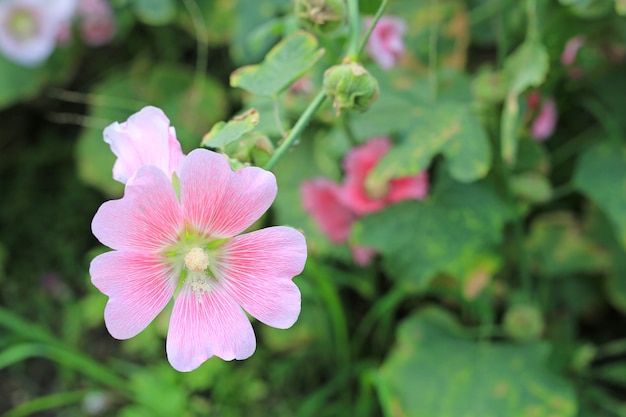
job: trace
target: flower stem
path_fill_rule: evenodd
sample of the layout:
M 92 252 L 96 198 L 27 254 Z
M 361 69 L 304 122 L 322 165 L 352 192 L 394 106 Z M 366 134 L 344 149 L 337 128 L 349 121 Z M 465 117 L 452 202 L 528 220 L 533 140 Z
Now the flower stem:
M 350 30 L 350 35 L 348 41 L 348 51 L 345 59 L 352 62 L 358 61 L 359 53 L 359 41 L 361 29 L 360 24 L 360 18 L 358 0 L 347 0 L 348 15 L 348 19 Z
M 283 142 L 276 150 L 270 159 L 263 168 L 267 170 L 271 170 L 299 136 L 307 125 L 314 114 L 319 108 L 327 97 L 326 93 L 324 91 L 320 91 L 301 116 L 291 130 Z
M 366 33 L 361 42 L 356 55 L 357 59 L 361 55 L 373 30 L 378 22 L 382 16 L 387 6 L 388 0 L 383 0 L 372 21 Z

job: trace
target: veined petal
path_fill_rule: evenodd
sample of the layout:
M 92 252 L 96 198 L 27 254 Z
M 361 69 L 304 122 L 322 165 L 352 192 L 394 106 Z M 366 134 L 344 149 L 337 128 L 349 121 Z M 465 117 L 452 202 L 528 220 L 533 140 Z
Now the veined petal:
M 206 285 L 213 286 L 209 291 L 192 290 L 192 280 L 188 278 L 185 282 L 174 304 L 169 327 L 166 346 L 168 359 L 171 365 L 177 370 L 183 372 L 194 370 L 210 357 L 214 355 L 226 360 L 241 359 L 246 359 L 254 353 L 256 346 L 256 342 L 253 329 L 247 317 L 239 305 L 224 292 L 218 285 L 207 280 Z
M 218 238 L 231 237 L 240 233 L 261 217 L 264 212 L 270 207 L 277 193 L 276 179 L 272 173 L 256 167 L 248 167 L 233 172 L 224 156 L 204 149 L 193 150 L 186 158 L 180 173 L 181 199 L 186 220 L 202 234 Z
M 303 235 L 294 229 L 282 226 L 263 229 L 233 238 L 225 244 L 211 269 L 224 289 L 232 297 L 251 315 L 267 325 L 278 328 L 287 328 L 293 325 L 299 316 L 301 305 L 301 296 L 298 288 L 291 279 L 302 272 L 306 261 L 307 253 L 306 243 Z
M 117 250 L 145 251 L 156 252 L 176 242 L 183 225 L 182 212 L 172 185 L 164 173 L 156 167 L 148 166 L 142 168 L 137 174 L 133 183 L 126 186 L 123 198 L 106 202 L 99 208 L 92 222 L 92 230 L 94 234 L 104 245 Z
M 121 124 L 116 122 L 104 129 L 104 141 L 110 144 L 112 152 L 118 157 L 113 168 L 113 176 L 118 182 L 128 183 L 141 167 L 150 165 L 158 167 L 169 177 L 177 170 L 183 159 L 183 155 L 180 144 L 176 138 L 175 130 L 169 126 L 170 122 L 162 110 L 151 106 L 147 106 L 129 117 L 127 121 Z
M 126 251 L 111 251 L 98 256 L 91 262 L 90 273 L 93 284 L 103 293 L 109 297 L 104 314 L 106 326 L 112 336 L 118 339 L 127 339 L 133 337 L 139 333 L 161 312 L 173 295 L 177 285 L 178 277 L 176 272 L 161 259 L 157 255 Z

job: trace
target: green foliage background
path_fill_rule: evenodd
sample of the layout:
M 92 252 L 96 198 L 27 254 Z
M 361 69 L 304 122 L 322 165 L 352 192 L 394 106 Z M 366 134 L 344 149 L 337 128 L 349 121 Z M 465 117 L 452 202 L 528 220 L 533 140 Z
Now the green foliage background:
M 164 355 L 168 310 L 133 340 L 116 341 L 105 331 L 102 314 L 107 299 L 89 284 L 88 264 L 103 249 L 90 233 L 90 220 L 103 200 L 120 197 L 124 189 L 110 178 L 114 157 L 102 139 L 102 128 L 152 104 L 167 113 L 186 152 L 202 145 L 222 150 L 242 139 L 265 137 L 277 147 L 320 91 L 324 71 L 343 60 L 352 35 L 347 22 L 331 34 L 303 29 L 289 0 L 112 0 L 118 29 L 111 44 L 91 49 L 76 41 L 60 48 L 41 66 L 27 69 L 0 57 L 0 416 L 198 416 L 575 417 L 626 417 L 626 164 L 626 2 L 619 0 L 390 0 L 385 13 L 407 20 L 406 54 L 395 68 L 385 72 L 365 53 L 361 63 L 379 82 L 380 96 L 367 112 L 337 114 L 329 99 L 321 104 L 296 142 L 274 168 L 280 193 L 263 224 L 285 224 L 305 231 L 310 253 L 304 273 L 295 279 L 303 294 L 301 319 L 289 330 L 277 330 L 253 322 L 258 341 L 257 353 L 245 362 L 225 362 L 213 357 L 193 373 L 183 374 L 172 370 Z M 301 206 L 300 183 L 319 176 L 342 180 L 341 161 L 349 150 L 375 136 L 388 136 L 394 145 L 367 178 L 367 186 L 375 189 L 395 178 L 429 171 L 431 189 L 427 200 L 403 202 L 357 220 L 348 243 L 375 248 L 378 254 L 371 266 L 359 267 L 352 259 L 348 244 L 332 245 Z M 531 137 L 532 110 L 526 101 L 530 91 L 556 99 L 558 126 L 549 139 L 540 143 Z M 579 78 L 559 60 L 566 42 L 577 35 L 586 39 L 575 60 Z M 381 0 L 359 0 L 360 19 L 377 13 Z M 304 75 L 310 82 L 310 91 L 294 92 L 287 87 Z M 257 111 L 238 121 L 228 121 L 249 108 Z

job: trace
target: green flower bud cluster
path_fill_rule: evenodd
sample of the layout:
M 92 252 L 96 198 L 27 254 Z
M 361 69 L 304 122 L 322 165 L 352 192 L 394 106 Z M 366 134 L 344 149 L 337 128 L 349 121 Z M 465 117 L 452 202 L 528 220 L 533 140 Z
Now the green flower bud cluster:
M 537 340 L 543 332 L 544 328 L 544 321 L 540 311 L 535 306 L 527 304 L 518 304 L 509 308 L 505 314 L 503 322 L 506 334 L 514 340 L 522 342 L 527 342 Z
M 328 33 L 334 31 L 344 23 L 346 15 L 346 8 L 344 0 L 297 0 L 295 3 L 295 11 L 300 25 L 311 30 L 316 30 L 323 33 Z
M 332 66 L 324 72 L 323 88 L 327 95 L 333 99 L 333 106 L 337 111 L 339 115 L 343 109 L 355 110 L 363 112 L 375 101 L 378 96 L 379 92 L 378 82 L 363 66 L 355 62 Z

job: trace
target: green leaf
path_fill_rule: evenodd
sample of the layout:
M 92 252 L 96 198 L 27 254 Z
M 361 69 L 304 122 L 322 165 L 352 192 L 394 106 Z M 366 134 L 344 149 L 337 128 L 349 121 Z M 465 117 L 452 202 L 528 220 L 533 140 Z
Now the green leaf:
M 317 39 L 311 34 L 304 32 L 296 32 L 283 40 L 270 50 L 261 64 L 245 66 L 232 73 L 230 79 L 231 86 L 242 88 L 258 95 L 273 96 L 283 91 L 318 61 L 324 53 L 324 49 L 319 49 Z
M 535 40 L 525 40 L 506 60 L 504 66 L 505 75 L 509 83 L 509 90 L 515 94 L 519 94 L 529 87 L 536 87 L 542 84 L 548 72 L 549 64 L 549 56 L 547 50 L 543 44 Z
M 476 183 L 469 185 L 450 182 L 444 186 L 438 187 L 434 194 L 423 202 L 409 201 L 391 206 L 381 212 L 364 217 L 353 226 L 353 237 L 357 244 L 377 249 L 383 256 L 383 265 L 391 277 L 409 289 L 418 291 L 424 288 L 435 274 L 444 272 L 458 278 L 470 274 L 475 267 L 474 259 L 480 255 L 492 253 L 501 240 L 501 232 L 504 222 L 510 217 L 511 211 L 484 183 Z
M 378 372 L 377 387 L 385 415 L 396 417 L 530 417 L 572 417 L 576 415 L 577 405 L 572 386 L 562 378 L 552 373 L 546 366 L 548 346 L 541 344 L 522 344 L 475 342 L 464 336 L 462 329 L 448 313 L 432 308 L 409 317 L 402 322 L 398 330 L 396 344 Z
M 585 151 L 580 158 L 572 181 L 574 186 L 597 204 L 605 213 L 611 221 L 615 229 L 616 236 L 622 247 L 626 249 L 626 147 L 610 144 L 599 144 Z
M 147 24 L 154 25 L 164 25 L 173 21 L 176 16 L 176 3 L 172 0 L 133 0 L 132 4 L 136 14 L 140 20 Z
M 583 235 L 581 226 L 570 212 L 556 212 L 543 215 L 534 219 L 531 225 L 530 232 L 526 243 L 530 258 L 533 262 L 533 266 L 545 277 L 567 277 L 576 273 L 589 273 L 603 270 L 608 267 L 608 254 Z
M 207 134 L 202 139 L 201 145 L 206 147 L 223 149 L 226 145 L 239 139 L 246 133 L 251 131 L 259 122 L 259 115 L 258 111 L 254 109 L 249 110 L 227 122 L 221 121 L 215 124 Z
M 189 68 L 172 64 L 150 65 L 145 61 L 128 72 L 119 72 L 97 85 L 92 92 L 94 99 L 89 112 L 93 125 L 83 130 L 79 140 L 76 154 L 79 174 L 83 180 L 112 196 L 120 195 L 123 187 L 112 179 L 112 169 L 115 158 L 107 144 L 103 141 L 102 134 L 104 128 L 115 121 L 122 122 L 146 105 L 152 105 L 161 108 L 169 119 L 185 152 L 197 147 L 203 134 L 207 132 L 211 125 L 224 117 L 226 105 L 225 93 L 219 83 L 206 76 L 199 78 L 194 77 L 195 73 Z
M 485 130 L 477 119 L 466 106 L 458 103 L 446 103 L 438 105 L 431 109 L 424 109 L 409 132 L 408 136 L 404 142 L 392 148 L 369 175 L 367 181 L 367 186 L 374 188 L 378 185 L 387 183 L 390 179 L 418 174 L 429 166 L 433 158 L 438 154 L 443 154 L 448 162 L 448 168 L 452 177 L 460 182 L 471 182 L 483 177 L 487 174 L 491 161 L 491 150 Z

